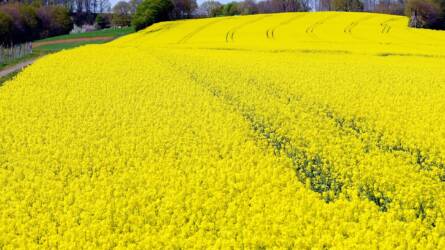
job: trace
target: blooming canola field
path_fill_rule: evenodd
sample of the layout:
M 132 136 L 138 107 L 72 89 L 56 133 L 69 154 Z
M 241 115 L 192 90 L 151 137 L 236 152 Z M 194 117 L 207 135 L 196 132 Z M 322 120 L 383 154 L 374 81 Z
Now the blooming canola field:
M 397 16 L 361 13 L 320 12 L 271 14 L 162 22 L 104 45 L 91 45 L 46 56 L 0 87 L 0 249 L 188 249 L 192 248 L 207 249 L 445 249 L 445 73 L 445 32 L 407 28 L 408 18 Z

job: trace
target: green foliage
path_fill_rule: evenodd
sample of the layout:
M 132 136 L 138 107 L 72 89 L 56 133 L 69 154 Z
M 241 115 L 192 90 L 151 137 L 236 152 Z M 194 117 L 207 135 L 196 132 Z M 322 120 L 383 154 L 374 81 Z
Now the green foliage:
M 56 35 L 65 34 L 71 30 L 73 26 L 70 16 L 66 8 L 59 6 L 46 6 L 36 7 L 35 5 L 15 4 L 8 4 L 0 6 L 0 44 L 7 45 L 16 44 Z
M 174 7 L 170 0 L 143 0 L 137 8 L 136 12 L 133 18 L 132 23 L 136 30 L 140 30 L 151 25 L 152 24 L 161 21 L 165 21 L 170 19 L 170 15 Z
M 72 30 L 73 26 L 73 22 L 72 22 L 68 11 L 66 8 L 59 6 L 53 6 L 52 5 L 51 10 L 53 14 L 53 28 L 51 36 L 52 35 L 59 35 L 68 33 Z
M 232 2 L 225 5 L 224 4 L 223 11 L 222 11 L 224 16 L 232 16 L 241 14 L 240 12 L 240 8 L 239 3 L 235 2 Z

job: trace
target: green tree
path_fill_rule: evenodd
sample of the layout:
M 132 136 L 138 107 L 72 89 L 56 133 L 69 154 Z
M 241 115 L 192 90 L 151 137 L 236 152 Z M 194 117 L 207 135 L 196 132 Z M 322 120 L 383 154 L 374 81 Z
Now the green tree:
M 223 15 L 226 16 L 230 16 L 239 15 L 240 13 L 239 3 L 235 2 L 231 2 L 229 3 L 224 5 L 223 10 Z
M 174 7 L 170 0 L 143 0 L 138 6 L 135 14 L 132 20 L 132 24 L 136 30 L 140 30 L 153 24 L 154 23 L 162 21 L 170 20 L 171 16 L 171 12 L 173 11 Z

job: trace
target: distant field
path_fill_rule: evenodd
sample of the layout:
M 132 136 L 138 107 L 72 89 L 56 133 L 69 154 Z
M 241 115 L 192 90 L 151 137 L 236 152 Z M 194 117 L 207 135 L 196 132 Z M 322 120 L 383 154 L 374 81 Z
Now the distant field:
M 49 41 L 68 39 L 82 38 L 101 37 L 118 37 L 129 34 L 134 32 L 134 28 L 130 27 L 125 27 L 127 28 L 112 28 L 95 31 L 88 32 L 82 33 L 70 34 L 52 37 L 44 39 L 38 41 L 36 42 Z
M 211 18 L 158 23 L 146 29 L 102 45 L 89 45 L 46 56 L 0 87 L 0 248 L 54 248 L 215 249 L 445 249 L 445 73 L 445 32 L 407 28 L 407 17 L 378 14 L 322 12 L 318 13 L 291 13 Z
M 91 44 L 100 44 L 108 42 L 109 41 L 81 41 L 79 42 L 61 43 L 51 44 L 40 46 L 38 48 L 39 51 L 51 52 L 54 51 L 59 51 L 63 49 L 69 49 L 77 47 L 84 45 Z

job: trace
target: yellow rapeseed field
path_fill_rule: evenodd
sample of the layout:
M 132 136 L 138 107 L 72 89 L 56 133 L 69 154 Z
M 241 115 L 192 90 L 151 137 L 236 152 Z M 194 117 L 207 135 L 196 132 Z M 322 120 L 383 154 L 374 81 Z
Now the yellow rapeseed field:
M 0 88 L 0 249 L 327 249 L 445 249 L 445 32 L 407 28 L 408 18 L 380 14 L 321 12 L 273 14 L 163 22 L 105 45 L 90 45 L 44 57 Z

